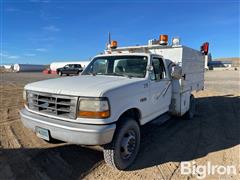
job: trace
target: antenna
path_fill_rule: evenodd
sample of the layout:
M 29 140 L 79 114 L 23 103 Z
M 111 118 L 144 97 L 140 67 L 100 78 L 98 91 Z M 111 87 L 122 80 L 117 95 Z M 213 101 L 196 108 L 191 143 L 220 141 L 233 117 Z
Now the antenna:
M 106 45 L 106 49 L 110 49 L 111 39 L 111 34 L 112 33 L 108 32 L 108 41 Z
M 110 49 L 111 39 L 111 35 L 109 31 L 108 33 L 108 41 L 106 45 L 106 49 Z
M 112 33 L 108 32 L 108 44 L 111 44 L 111 34 Z

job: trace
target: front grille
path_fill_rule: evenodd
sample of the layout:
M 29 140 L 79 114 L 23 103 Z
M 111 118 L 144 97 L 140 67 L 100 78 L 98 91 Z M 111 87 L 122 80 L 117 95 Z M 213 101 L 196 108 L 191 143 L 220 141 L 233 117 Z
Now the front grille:
M 77 103 L 78 98 L 76 97 L 61 95 L 57 95 L 48 93 L 44 93 L 28 91 L 28 97 L 27 95 L 28 101 L 28 108 L 34 111 L 37 111 L 42 113 L 56 116 L 65 118 L 76 119 Z

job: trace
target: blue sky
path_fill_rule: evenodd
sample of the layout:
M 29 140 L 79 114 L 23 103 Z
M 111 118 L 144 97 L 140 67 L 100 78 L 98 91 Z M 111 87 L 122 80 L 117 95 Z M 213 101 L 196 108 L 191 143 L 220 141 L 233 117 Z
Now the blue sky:
M 117 40 L 120 46 L 134 45 L 139 44 L 146 44 L 149 39 L 158 38 L 160 34 L 168 34 L 171 40 L 172 36 L 180 36 L 182 44 L 198 49 L 203 42 L 208 41 L 213 58 L 222 57 L 239 57 L 239 0 L 188 0 L 160 1 L 148 0 L 128 1 L 124 0 L 120 1 L 101 0 L 97 1 L 92 0 L 86 1 L 68 0 L 0 0 L 1 2 L 1 63 L 29 63 L 46 64 L 58 60 L 86 60 L 103 51 L 108 37 L 108 32 L 111 32 L 112 38 Z

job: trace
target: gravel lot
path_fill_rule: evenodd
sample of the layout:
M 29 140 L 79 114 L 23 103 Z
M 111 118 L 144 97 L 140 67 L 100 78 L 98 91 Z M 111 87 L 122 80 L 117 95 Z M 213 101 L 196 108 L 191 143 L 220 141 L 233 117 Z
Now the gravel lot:
M 234 165 L 236 168 L 236 174 L 222 175 L 217 174 L 206 176 L 206 179 L 240 179 L 239 173 L 240 155 L 240 101 L 239 97 L 240 93 L 240 76 L 239 71 L 206 71 L 205 90 L 195 95 L 198 101 L 197 106 L 197 115 L 193 120 L 189 121 L 173 118 L 162 125 L 148 124 L 142 128 L 142 140 L 141 149 L 138 157 L 134 164 L 126 171 L 117 171 L 110 168 L 104 163 L 102 153 L 97 149 L 64 143 L 50 144 L 36 137 L 34 133 L 23 127 L 20 121 L 18 111 L 23 107 L 22 92 L 23 86 L 27 83 L 50 78 L 56 78 L 56 75 L 46 75 L 38 73 L 0 73 L 0 139 L 0 179 L 92 179 L 172 179 L 177 180 L 182 179 L 186 180 L 195 179 L 202 174 L 192 175 L 181 175 L 180 170 L 180 162 L 187 161 L 195 162 L 195 167 L 209 163 L 216 165 Z

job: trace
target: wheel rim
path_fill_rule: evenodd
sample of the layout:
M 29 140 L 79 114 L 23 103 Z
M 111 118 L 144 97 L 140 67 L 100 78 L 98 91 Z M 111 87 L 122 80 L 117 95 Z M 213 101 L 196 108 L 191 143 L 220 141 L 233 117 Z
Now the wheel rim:
M 132 130 L 128 130 L 124 135 L 124 136 L 121 142 L 121 147 L 120 152 L 121 150 L 121 155 L 122 159 L 129 159 L 131 157 L 135 150 L 136 144 L 136 133 Z

